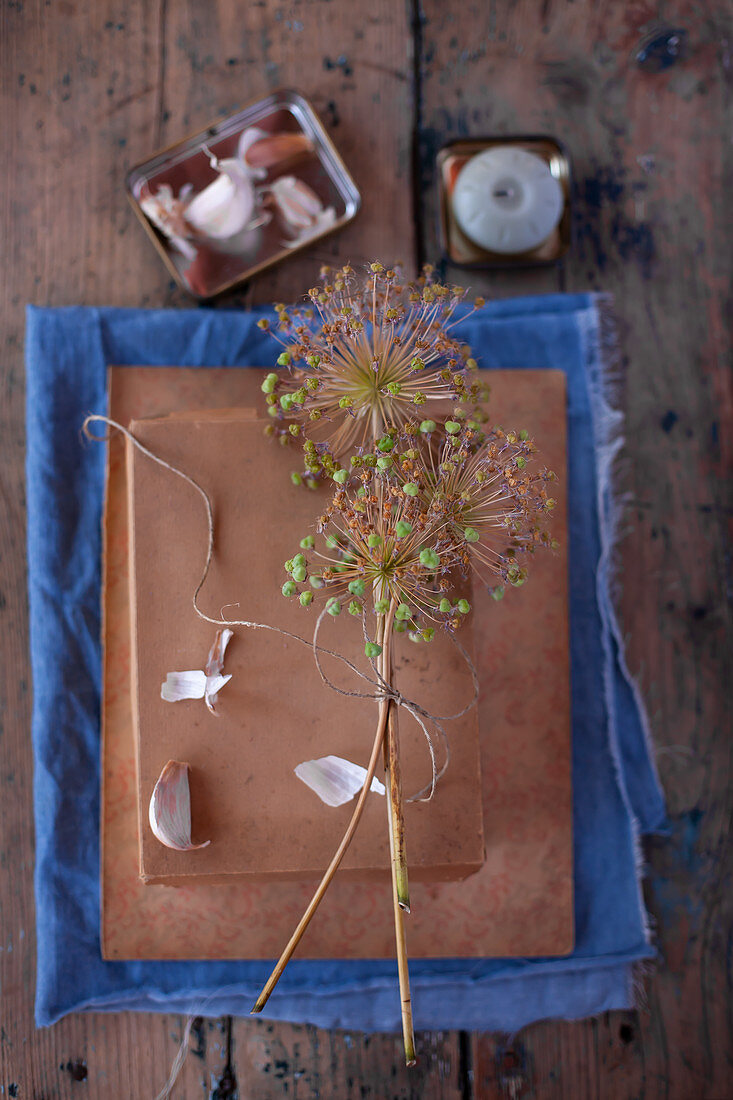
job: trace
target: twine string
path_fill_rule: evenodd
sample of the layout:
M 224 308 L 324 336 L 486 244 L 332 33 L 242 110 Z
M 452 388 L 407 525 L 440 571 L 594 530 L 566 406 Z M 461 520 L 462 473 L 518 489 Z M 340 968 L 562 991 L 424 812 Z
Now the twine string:
M 328 612 L 327 606 L 319 614 L 311 641 L 274 624 L 241 619 L 227 619 L 222 614 L 217 618 L 210 616 L 199 607 L 198 600 L 209 574 L 214 554 L 214 517 L 211 499 L 205 489 L 193 478 L 149 449 L 118 421 L 101 414 L 88 414 L 83 423 L 82 430 L 87 439 L 99 442 L 109 442 L 109 432 L 98 436 L 89 425 L 96 423 L 102 423 L 122 434 L 144 456 L 183 480 L 197 492 L 204 504 L 208 531 L 206 556 L 202 572 L 192 597 L 192 607 L 200 619 L 215 626 L 238 627 L 268 630 L 305 645 L 312 650 L 317 670 L 323 683 L 339 695 L 380 701 L 389 699 L 412 715 L 425 737 L 431 760 L 431 781 L 406 801 L 429 801 L 433 798 L 437 784 L 445 773 L 450 759 L 449 741 L 442 722 L 462 717 L 477 703 L 479 692 L 478 674 L 472 659 L 460 642 L 450 634 L 451 640 L 463 657 L 472 677 L 473 693 L 469 702 L 458 712 L 448 715 L 434 715 L 415 701 L 405 697 L 393 684 L 388 684 L 376 668 L 374 661 L 369 660 L 376 678 L 370 677 L 344 655 L 318 644 L 318 636 L 323 619 Z M 323 655 L 330 656 L 342 662 L 374 690 L 365 692 L 345 689 L 338 686 L 325 673 L 321 661 Z M 443 745 L 444 763 L 438 768 L 434 740 L 427 723 L 433 724 Z M 364 637 L 368 640 L 365 617 L 363 617 Z

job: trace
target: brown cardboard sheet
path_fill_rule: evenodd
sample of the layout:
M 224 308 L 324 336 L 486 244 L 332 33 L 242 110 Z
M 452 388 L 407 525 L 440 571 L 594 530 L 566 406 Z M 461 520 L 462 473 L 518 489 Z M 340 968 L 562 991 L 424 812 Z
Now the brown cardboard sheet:
M 409 951 L 416 957 L 565 954 L 573 947 L 572 858 L 566 569 L 563 492 L 555 520 L 563 548 L 556 556 L 537 561 L 529 584 L 498 604 L 474 593 L 477 662 L 483 683 L 479 714 L 487 859 L 481 870 L 461 883 L 414 883 L 408 930 Z M 105 958 L 269 958 L 278 954 L 308 900 L 312 886 L 301 882 L 233 883 L 229 885 L 169 887 L 143 884 L 138 877 L 137 792 L 129 680 L 130 664 L 125 451 L 118 439 L 110 444 L 105 539 L 105 560 L 102 927 Z M 251 404 L 257 380 L 249 370 L 183 370 L 175 368 L 113 368 L 110 372 L 110 411 L 120 421 L 178 410 Z M 301 957 L 383 957 L 393 954 L 389 885 L 385 882 L 350 882 L 338 876 L 299 950 Z M 543 458 L 564 478 L 565 432 L 564 378 L 558 372 L 493 372 L 493 407 L 504 424 L 520 420 L 543 442 Z M 383 800 L 373 797 L 379 823 L 386 833 Z M 236 684 L 235 639 L 231 644 L 233 680 L 222 693 Z M 194 815 L 201 792 L 193 783 Z M 240 646 L 260 644 L 245 636 Z M 197 828 L 215 823 L 198 818 Z
M 197 617 L 191 603 L 206 553 L 208 529 L 204 505 L 194 488 L 127 444 L 132 573 L 133 671 L 137 723 L 141 875 L 147 883 L 185 884 L 280 879 L 318 880 L 347 825 L 354 806 L 328 807 L 293 772 L 299 763 L 333 754 L 366 766 L 373 742 L 379 705 L 373 700 L 339 694 L 321 680 L 310 645 L 322 600 L 306 609 L 281 594 L 286 560 L 298 552 L 300 539 L 310 532 L 333 491 L 326 485 L 313 492 L 292 484 L 289 473 L 300 461 L 300 447 L 285 449 L 262 435 L 266 422 L 245 408 L 239 417 L 227 410 L 203 411 L 193 418 L 172 416 L 134 420 L 129 427 L 150 451 L 191 475 L 209 494 L 214 505 L 215 551 L 199 604 L 213 616 L 228 606 L 227 616 L 273 625 L 304 639 L 304 645 L 271 629 L 234 628 L 224 667 L 233 678 L 221 691 L 214 717 L 200 701 L 165 702 L 159 689 L 168 671 L 203 668 L 217 629 Z M 477 709 L 445 725 L 451 744 L 451 764 L 430 802 L 406 802 L 405 824 L 412 881 L 462 879 L 482 866 L 484 853 Z M 470 668 L 447 634 L 440 631 L 432 643 L 417 645 L 402 634 L 395 639 L 395 680 L 401 693 L 438 716 L 463 710 L 473 694 Z M 211 842 L 197 851 L 179 852 L 161 845 L 148 826 L 147 809 L 155 782 L 168 758 L 188 761 L 196 838 Z M 342 877 L 388 879 L 390 864 L 385 798 L 373 793 L 338 873 Z M 430 784 L 430 753 L 421 727 L 403 711 L 400 723 L 401 761 L 408 795 Z M 324 618 L 318 641 L 373 676 L 364 654 L 363 626 L 344 610 L 339 618 Z M 322 657 L 324 672 L 345 691 L 373 693 L 375 689 L 330 655 Z M 464 646 L 473 651 L 470 621 L 461 635 Z M 261 382 L 261 372 L 248 371 L 247 380 Z

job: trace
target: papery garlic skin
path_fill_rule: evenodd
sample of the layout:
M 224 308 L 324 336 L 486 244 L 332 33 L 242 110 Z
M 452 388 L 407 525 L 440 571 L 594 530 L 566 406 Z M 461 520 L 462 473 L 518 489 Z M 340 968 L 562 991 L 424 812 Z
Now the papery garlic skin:
M 197 250 L 186 238 L 189 232 L 185 219 L 187 201 L 192 185 L 185 185 L 178 198 L 174 197 L 172 189 L 169 184 L 161 184 L 154 196 L 150 194 L 140 198 L 140 207 L 155 227 L 163 233 L 177 251 L 190 260 L 195 258 Z
M 206 706 L 212 714 L 217 714 L 215 707 L 219 691 L 232 676 L 221 676 L 226 649 L 233 635 L 233 630 L 226 628 L 217 631 L 214 642 L 211 648 L 205 669 L 206 677 L 204 695 Z
M 218 674 L 208 677 L 204 671 L 200 670 L 173 671 L 167 674 L 166 680 L 161 686 L 161 698 L 168 702 L 176 702 L 192 699 L 198 699 L 215 696 L 228 681 L 232 678 L 231 674 L 224 676 Z
M 341 757 L 331 755 L 314 760 L 305 761 L 294 768 L 295 775 L 319 796 L 326 805 L 337 807 L 349 801 L 362 789 L 367 773 L 366 769 Z M 385 786 L 374 776 L 370 787 L 370 791 L 385 795 Z
M 179 851 L 188 851 L 206 847 L 211 841 L 193 845 L 191 838 L 191 820 L 190 793 L 188 777 L 189 764 L 171 760 L 166 763 L 154 788 L 149 805 L 149 824 L 154 835 L 164 846 Z

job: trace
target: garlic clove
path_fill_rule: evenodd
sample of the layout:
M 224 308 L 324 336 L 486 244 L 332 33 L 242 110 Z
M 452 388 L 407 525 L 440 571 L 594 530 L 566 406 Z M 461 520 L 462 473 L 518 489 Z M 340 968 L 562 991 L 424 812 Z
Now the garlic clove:
M 311 225 L 300 230 L 295 238 L 288 240 L 282 242 L 285 248 L 292 249 L 298 247 L 306 241 L 317 236 L 335 223 L 336 218 L 335 211 L 331 206 L 322 212 Z
M 294 769 L 296 776 L 318 795 L 325 804 L 334 807 L 342 805 L 349 801 L 362 789 L 367 773 L 366 769 L 341 757 L 331 755 L 301 763 Z M 385 795 L 385 786 L 374 776 L 369 790 L 382 795 Z
M 187 223 L 202 235 L 214 239 L 227 239 L 242 231 L 251 220 L 255 207 L 256 198 L 253 184 L 247 169 L 238 159 L 230 158 L 219 161 L 212 157 L 212 165 L 219 173 L 219 177 L 191 199 L 186 208 L 185 215 Z
M 190 670 L 188 671 L 176 671 L 168 673 L 165 681 L 161 686 L 161 698 L 166 701 L 173 702 L 189 699 L 199 699 L 204 697 L 206 689 L 207 678 L 205 673 L 201 670 Z
M 298 230 L 310 227 L 323 211 L 323 204 L 315 192 L 304 183 L 292 175 L 288 175 L 275 180 L 270 186 L 269 190 L 281 215 L 291 228 Z
M 154 835 L 165 847 L 180 851 L 188 851 L 208 846 L 209 841 L 193 845 L 191 838 L 191 820 L 190 793 L 188 777 L 189 764 L 171 760 L 166 763 L 154 788 L 149 805 L 149 824 Z
M 303 133 L 282 132 L 270 134 L 252 128 L 243 132 L 239 142 L 238 155 L 249 168 L 255 170 L 266 170 L 291 159 L 312 153 L 314 148 L 311 140 Z

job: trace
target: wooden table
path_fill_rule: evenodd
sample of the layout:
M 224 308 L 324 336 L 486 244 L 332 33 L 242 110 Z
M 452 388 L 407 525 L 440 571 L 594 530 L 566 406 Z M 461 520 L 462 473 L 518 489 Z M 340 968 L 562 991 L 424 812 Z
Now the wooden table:
M 155 256 L 124 198 L 123 177 L 134 161 L 277 85 L 296 86 L 312 98 L 364 193 L 363 212 L 345 232 L 262 278 L 226 305 L 285 300 L 312 283 L 318 262 L 402 258 L 408 267 L 438 258 L 434 158 L 443 141 L 466 134 L 540 132 L 555 134 L 569 146 L 575 171 L 575 246 L 560 267 L 469 277 L 472 287 L 493 297 L 592 288 L 616 294 L 628 367 L 628 450 L 631 496 L 623 560 L 621 608 L 631 667 L 641 677 L 669 803 L 672 836 L 646 844 L 646 898 L 656 926 L 660 964 L 640 980 L 640 1010 L 579 1023 L 539 1023 L 514 1036 L 449 1032 L 420 1035 L 418 1068 L 405 1071 L 398 1037 L 370 1037 L 243 1019 L 197 1025 L 176 1096 L 387 1098 L 723 1098 L 733 1096 L 726 1004 L 731 988 L 723 965 L 732 922 L 724 846 L 730 811 L 730 605 L 725 603 L 726 528 L 730 521 L 730 377 L 725 368 L 724 304 L 730 267 L 723 171 L 731 120 L 726 88 L 731 28 L 723 1 L 506 0 L 329 2 L 325 0 L 188 1 L 9 0 L 0 7 L 2 54 L 2 373 L 0 387 L 0 621 L 2 625 L 0 937 L 0 1096 L 31 1098 L 146 1098 L 158 1093 L 180 1040 L 183 1018 L 154 1015 L 77 1015 L 41 1032 L 33 1026 L 34 939 L 30 716 L 24 539 L 23 304 L 188 305 Z M 661 72 L 640 67 L 634 55 L 662 17 L 686 35 L 684 54 Z M 467 274 L 448 270 L 448 277 L 465 284 Z

